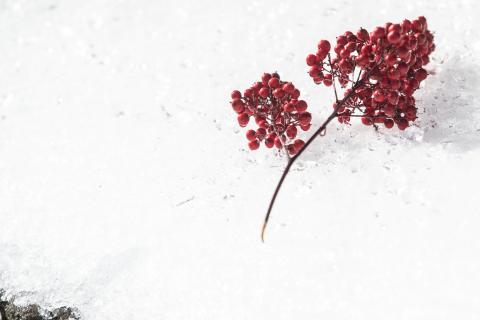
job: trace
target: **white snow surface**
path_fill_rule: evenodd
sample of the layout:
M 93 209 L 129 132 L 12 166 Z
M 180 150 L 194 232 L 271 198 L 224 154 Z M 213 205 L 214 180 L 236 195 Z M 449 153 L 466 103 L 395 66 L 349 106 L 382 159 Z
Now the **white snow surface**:
M 81 310 L 83 319 L 356 319 L 463 319 L 480 319 L 480 211 L 478 207 L 480 168 L 480 37 L 480 1 L 462 1 L 250 1 L 127 0 L 119 1 L 1 0 L 0 13 L 0 286 L 21 303 L 36 302 L 45 307 L 74 306 Z M 266 71 L 278 71 L 283 79 L 293 81 L 309 104 L 315 128 L 331 112 L 332 89 L 314 85 L 306 72 L 305 58 L 322 38 L 333 40 L 339 33 L 425 15 L 436 38 L 437 48 L 427 69 L 433 74 L 416 94 L 421 112 L 417 126 L 405 130 L 373 130 L 355 123 L 348 128 L 332 122 L 325 137 L 317 140 L 290 172 L 274 209 L 264 245 L 260 240 L 260 229 L 269 200 L 286 160 L 270 150 L 246 151 L 245 130 L 239 128 L 229 102 L 232 89 L 245 89 Z

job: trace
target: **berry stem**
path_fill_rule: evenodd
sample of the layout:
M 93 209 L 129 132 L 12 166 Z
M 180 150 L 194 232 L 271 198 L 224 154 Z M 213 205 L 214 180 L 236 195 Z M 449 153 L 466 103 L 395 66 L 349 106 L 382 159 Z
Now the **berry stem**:
M 306 142 L 303 147 L 299 150 L 297 154 L 289 158 L 286 166 L 275 189 L 274 193 L 270 201 L 269 205 L 264 221 L 261 232 L 261 239 L 263 243 L 264 241 L 265 231 L 275 202 L 278 194 L 288 173 L 289 173 L 290 169 L 294 163 L 314 140 L 319 136 L 323 136 L 322 132 L 325 132 L 327 126 L 332 120 L 338 116 L 338 112 L 339 108 L 343 106 L 352 96 L 356 94 L 356 89 L 362 86 L 369 76 L 377 67 L 379 63 L 383 61 L 383 58 L 380 62 L 375 65 L 369 70 L 364 78 L 356 82 L 349 93 L 341 100 L 337 103 L 335 109 L 323 123 L 315 132 Z

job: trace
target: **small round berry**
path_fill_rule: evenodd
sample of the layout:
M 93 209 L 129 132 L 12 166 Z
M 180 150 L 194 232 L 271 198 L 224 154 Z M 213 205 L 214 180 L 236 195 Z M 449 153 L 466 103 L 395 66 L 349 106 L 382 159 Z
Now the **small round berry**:
M 422 65 L 427 65 L 430 61 L 428 55 L 426 55 L 422 57 Z
M 397 69 L 399 72 L 401 76 L 404 76 L 408 73 L 409 67 L 405 62 L 400 62 L 397 67 Z
M 387 98 L 389 103 L 393 105 L 397 105 L 397 104 L 399 100 L 399 95 L 397 91 L 390 91 L 388 94 Z
M 233 100 L 237 99 L 241 99 L 241 95 L 240 91 L 236 90 L 235 90 L 231 93 L 231 97 Z
M 257 125 L 261 128 L 265 128 L 265 130 L 268 126 L 268 124 L 266 120 L 261 120 L 257 122 Z
M 342 49 L 344 50 L 341 50 L 339 56 L 342 58 L 346 58 L 350 57 L 350 51 L 346 49 Z
M 318 44 L 318 49 L 325 53 L 328 53 L 330 51 L 331 47 L 329 41 L 325 40 L 321 40 Z
M 249 88 L 244 91 L 244 96 L 247 97 L 252 97 L 253 93 L 253 90 Z
M 357 46 L 355 42 L 348 42 L 346 46 L 345 45 L 345 50 L 347 50 L 351 52 L 355 51 Z
M 400 77 L 401 76 L 398 70 L 394 68 L 390 68 L 392 69 L 389 69 L 388 74 L 388 78 L 392 80 L 398 80 Z
M 248 148 L 249 146 L 250 150 L 257 150 L 259 148 L 260 144 L 258 140 L 253 140 L 248 143 Z
M 392 66 L 396 64 L 397 60 L 397 56 L 395 54 L 391 53 L 392 54 L 387 54 L 385 57 L 385 62 L 387 65 Z
M 268 83 L 268 82 L 272 76 L 270 76 L 272 75 L 268 73 L 264 73 L 262 76 L 262 83 L 263 85 L 267 85 Z
M 414 107 L 408 107 L 405 113 L 405 116 L 407 120 L 414 121 L 416 118 L 417 109 Z
M 309 75 L 313 78 L 319 77 L 322 74 L 321 71 L 320 67 L 319 67 L 315 65 L 316 66 L 312 66 L 309 71 Z
M 427 71 L 425 69 L 421 68 L 422 69 L 418 69 L 415 73 L 415 77 L 418 81 L 422 81 L 426 79 L 428 75 Z
M 369 117 L 362 117 L 361 120 L 363 124 L 368 126 L 373 124 L 373 122 L 371 118 Z
M 408 121 L 406 119 L 402 118 L 397 121 L 397 127 L 401 130 L 405 130 L 408 126 Z
M 381 90 L 378 89 L 373 92 L 373 99 L 377 102 L 383 102 L 385 100 L 385 96 L 382 90 Z
M 274 145 L 274 139 L 273 139 L 269 137 L 265 139 L 265 143 L 264 141 L 266 147 L 268 148 L 272 148 Z
M 283 109 L 284 111 L 289 113 L 295 111 L 295 107 L 293 103 L 290 102 L 286 103 L 283 107 Z
M 422 23 L 418 20 L 413 20 L 411 26 L 412 24 L 412 29 L 417 32 L 421 32 L 423 31 L 423 27 Z
M 296 111 L 300 113 L 305 112 L 307 110 L 308 106 L 306 102 L 307 101 L 301 100 L 299 100 L 295 106 Z
M 295 144 L 289 144 L 288 146 L 287 144 L 287 149 L 289 154 L 293 156 L 294 155 L 298 152 L 297 151 L 294 145 Z
M 312 54 L 309 54 L 306 59 L 306 62 L 308 66 L 312 66 L 316 64 L 317 63 L 317 59 L 316 55 Z
M 427 21 L 425 17 L 424 16 L 420 16 L 416 19 L 418 20 L 423 24 L 421 25 L 426 25 L 427 23 Z
M 291 98 L 294 99 L 298 99 L 300 95 L 300 91 L 297 89 L 295 89 L 291 94 Z
M 238 113 L 243 113 L 245 109 L 245 105 L 243 101 L 240 99 L 234 99 L 231 104 L 234 111 Z
M 285 91 L 284 91 L 280 88 L 278 88 L 273 91 L 273 96 L 277 98 L 281 98 L 285 95 Z
M 376 27 L 372 33 L 370 35 L 371 41 L 375 43 L 377 42 L 377 40 L 385 36 L 385 29 L 382 27 Z
M 237 118 L 238 122 L 241 127 L 245 127 L 248 123 L 249 122 L 249 118 L 248 114 L 244 113 L 240 113 Z
M 275 88 L 279 87 L 280 83 L 279 79 L 276 77 L 272 77 L 268 82 L 268 86 L 271 88 Z
M 286 130 L 286 134 L 289 139 L 294 139 L 296 137 L 297 133 L 297 129 L 295 125 L 292 125 L 288 126 Z
M 247 140 L 252 141 L 256 139 L 256 134 L 255 130 L 254 130 L 251 129 L 246 132 L 246 136 Z
M 391 119 L 385 119 L 384 123 L 385 127 L 389 129 L 393 127 L 394 125 L 394 121 Z
M 367 30 L 362 28 L 357 32 L 357 38 L 362 41 L 364 42 L 369 40 L 369 34 Z
M 256 133 L 256 137 L 260 140 L 261 140 L 266 136 L 267 132 L 268 131 L 264 128 L 261 127 L 257 129 Z
M 261 98 L 266 99 L 268 97 L 269 93 L 269 89 L 265 87 L 262 87 L 259 91 L 258 93 Z
M 332 85 L 333 84 L 332 75 L 333 74 L 328 73 L 326 74 L 325 75 L 325 79 L 323 81 L 324 85 L 326 85 L 328 87 Z
M 402 24 L 402 28 L 404 32 L 408 32 L 410 31 L 412 26 L 411 25 L 411 21 L 407 19 L 406 19 L 404 20 L 403 20 Z
M 394 106 L 391 104 L 387 104 L 383 109 L 384 112 L 386 116 L 391 117 L 395 116 L 394 115 L 395 109 L 394 111 Z
M 290 82 L 285 84 L 284 84 L 282 88 L 283 90 L 284 91 L 289 94 L 293 92 L 295 89 L 294 85 Z
M 275 136 L 274 143 L 275 147 L 279 149 L 281 149 L 283 146 L 283 144 L 280 138 L 277 136 L 276 138 Z
M 296 153 L 302 149 L 305 144 L 304 140 L 298 139 L 294 141 L 294 146 L 296 150 Z
M 308 131 L 310 129 L 311 125 L 312 124 L 307 124 L 309 125 L 300 125 L 300 128 L 304 131 Z
M 308 112 L 304 112 L 299 115 L 298 119 L 301 125 L 305 126 L 309 124 L 310 124 L 312 117 L 310 113 Z

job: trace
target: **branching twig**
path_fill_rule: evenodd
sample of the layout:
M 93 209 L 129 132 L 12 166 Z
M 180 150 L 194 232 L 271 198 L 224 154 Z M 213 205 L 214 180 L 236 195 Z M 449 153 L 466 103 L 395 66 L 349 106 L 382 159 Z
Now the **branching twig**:
M 296 154 L 290 158 L 289 158 L 286 166 L 276 187 L 268 208 L 264 221 L 261 232 L 261 237 L 263 243 L 266 227 L 268 223 L 272 209 L 278 194 L 288 173 L 289 173 L 290 169 L 294 163 L 314 140 L 325 131 L 327 126 L 333 119 L 337 117 L 339 108 L 343 106 L 352 96 L 356 94 L 356 89 L 364 84 L 365 80 L 368 80 L 369 75 L 372 73 L 383 60 L 375 65 L 369 70 L 364 78 L 356 83 L 352 88 L 350 92 L 341 100 L 336 103 L 335 109 L 324 122 L 306 142 L 302 149 Z

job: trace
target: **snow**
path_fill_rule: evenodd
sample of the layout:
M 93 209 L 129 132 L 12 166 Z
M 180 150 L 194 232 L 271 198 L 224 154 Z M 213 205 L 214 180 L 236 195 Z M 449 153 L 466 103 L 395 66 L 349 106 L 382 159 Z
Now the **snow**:
M 111 1 L 7 0 L 0 2 L 0 286 L 22 303 L 37 302 L 45 307 L 74 306 L 81 310 L 84 319 L 423 319 L 478 319 L 480 315 L 480 249 L 477 181 L 480 176 L 480 118 L 479 111 L 480 78 L 479 1 L 472 1 L 253 1 Z M 274 209 L 264 244 L 260 240 L 260 229 L 266 207 L 286 160 L 265 149 L 247 153 L 244 131 L 239 129 L 228 101 L 231 90 L 246 88 L 265 71 L 276 71 L 302 89 L 302 94 L 310 103 L 316 127 L 329 112 L 333 92 L 310 82 L 304 60 L 321 38 L 332 39 L 341 32 L 414 17 L 425 14 L 436 37 L 437 49 L 428 70 L 435 73 L 415 96 L 425 110 L 417 126 L 402 133 L 395 130 L 377 132 L 356 124 L 349 128 L 331 124 L 325 137 L 316 141 L 289 175 Z

